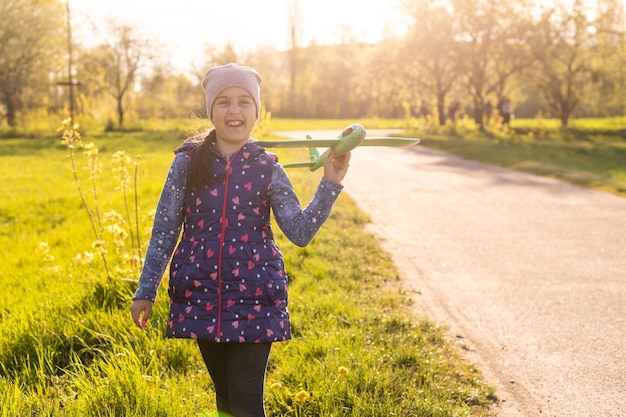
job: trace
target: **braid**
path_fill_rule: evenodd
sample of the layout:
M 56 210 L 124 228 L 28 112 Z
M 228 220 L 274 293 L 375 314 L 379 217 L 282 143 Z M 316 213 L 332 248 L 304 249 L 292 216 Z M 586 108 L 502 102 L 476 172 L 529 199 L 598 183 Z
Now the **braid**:
M 197 147 L 190 151 L 191 161 L 189 172 L 187 179 L 187 190 L 189 191 L 198 190 L 212 185 L 212 164 L 213 158 L 210 151 L 210 145 L 215 143 L 216 139 L 216 133 L 215 129 L 212 129 L 207 136 Z

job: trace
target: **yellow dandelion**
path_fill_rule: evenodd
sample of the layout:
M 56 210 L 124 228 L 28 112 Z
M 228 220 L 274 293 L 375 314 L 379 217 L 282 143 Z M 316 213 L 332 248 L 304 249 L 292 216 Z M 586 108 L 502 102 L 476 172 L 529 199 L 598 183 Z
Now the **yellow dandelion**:
M 348 375 L 349 373 L 349 369 L 343 366 L 340 366 L 338 370 L 340 375 Z
M 276 383 L 272 383 L 270 386 L 271 389 L 277 390 L 282 388 L 282 384 L 279 382 L 274 382 Z
M 302 390 L 300 391 L 294 395 L 294 399 L 298 402 L 303 402 L 307 401 L 310 397 L 310 393 L 304 390 Z

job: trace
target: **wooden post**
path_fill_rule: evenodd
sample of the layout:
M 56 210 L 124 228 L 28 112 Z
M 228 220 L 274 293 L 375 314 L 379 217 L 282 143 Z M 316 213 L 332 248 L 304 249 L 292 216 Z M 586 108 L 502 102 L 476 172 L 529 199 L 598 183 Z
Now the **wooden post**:
M 70 102 L 69 106 L 70 118 L 70 125 L 74 124 L 75 105 L 75 101 L 74 88 L 81 83 L 73 81 L 73 58 L 72 35 L 71 28 L 70 7 L 69 0 L 66 1 L 67 15 L 67 27 L 68 49 L 68 81 L 62 82 L 57 83 L 57 85 L 65 86 L 69 86 L 69 98 Z

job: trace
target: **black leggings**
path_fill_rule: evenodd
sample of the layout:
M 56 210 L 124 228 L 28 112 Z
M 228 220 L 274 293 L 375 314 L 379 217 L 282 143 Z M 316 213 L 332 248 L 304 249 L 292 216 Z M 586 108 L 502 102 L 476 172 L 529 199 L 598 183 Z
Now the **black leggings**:
M 216 400 L 219 416 L 246 417 L 265 417 L 264 400 L 264 381 L 270 351 L 271 343 L 217 343 L 204 340 L 198 340 L 198 346 L 213 382 L 216 394 Z

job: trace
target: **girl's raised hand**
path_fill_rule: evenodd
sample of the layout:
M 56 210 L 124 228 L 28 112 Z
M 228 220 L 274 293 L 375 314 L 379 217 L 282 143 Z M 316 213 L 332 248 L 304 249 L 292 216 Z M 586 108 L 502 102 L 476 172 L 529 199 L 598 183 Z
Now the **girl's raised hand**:
M 341 182 L 347 173 L 348 170 L 351 153 L 349 152 L 338 157 L 335 157 L 334 151 L 332 148 L 324 164 L 324 176 L 329 179 L 337 183 L 341 183 Z

